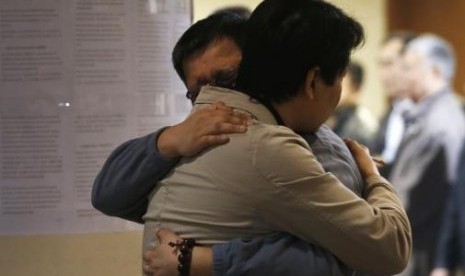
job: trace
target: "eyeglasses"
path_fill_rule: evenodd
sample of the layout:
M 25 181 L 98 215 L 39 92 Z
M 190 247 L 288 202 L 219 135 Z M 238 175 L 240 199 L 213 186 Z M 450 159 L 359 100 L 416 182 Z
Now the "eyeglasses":
M 189 99 L 193 105 L 203 85 L 200 85 L 191 90 L 188 90 L 186 93 L 186 98 Z

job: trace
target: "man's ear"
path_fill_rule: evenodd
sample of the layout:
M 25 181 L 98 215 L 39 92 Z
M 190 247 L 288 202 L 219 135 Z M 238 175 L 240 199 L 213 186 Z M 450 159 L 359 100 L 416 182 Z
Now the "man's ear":
M 317 80 L 320 76 L 320 71 L 319 67 L 314 67 L 307 72 L 307 74 L 304 87 L 306 89 L 304 90 L 307 95 L 309 95 L 310 99 L 314 99 L 316 86 Z

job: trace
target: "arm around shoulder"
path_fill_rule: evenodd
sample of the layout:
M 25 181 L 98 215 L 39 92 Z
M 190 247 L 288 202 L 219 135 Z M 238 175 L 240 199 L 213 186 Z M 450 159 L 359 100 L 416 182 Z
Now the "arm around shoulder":
M 299 239 L 287 233 L 276 233 L 274 234 L 251 238 L 241 238 L 235 239 L 226 243 L 217 244 L 212 247 L 213 251 L 213 267 L 214 275 L 222 275 L 226 276 L 241 275 L 266 275 L 270 276 L 279 275 L 315 275 L 338 276 L 353 275 L 354 270 L 341 263 L 335 256 L 325 249 Z
M 394 274 L 403 270 L 407 263 L 411 252 L 411 232 L 409 222 L 405 212 L 391 185 L 378 175 L 367 178 L 366 201 L 359 197 L 347 188 L 334 176 L 325 172 L 304 141 L 291 132 L 282 131 L 278 133 L 264 133 L 257 143 L 255 162 L 255 166 L 268 184 L 259 196 L 257 209 L 261 217 L 279 230 L 291 233 L 302 239 L 322 246 L 330 251 L 351 268 L 377 275 Z
M 145 213 L 147 205 L 147 197 L 158 181 L 162 179 L 178 162 L 179 158 L 166 158 L 157 151 L 156 142 L 159 135 L 165 129 L 162 129 L 154 133 L 125 142 L 114 150 L 106 161 L 103 167 L 97 176 L 94 182 L 92 192 L 92 203 L 95 208 L 108 215 L 115 216 L 137 222 L 142 222 L 142 215 Z

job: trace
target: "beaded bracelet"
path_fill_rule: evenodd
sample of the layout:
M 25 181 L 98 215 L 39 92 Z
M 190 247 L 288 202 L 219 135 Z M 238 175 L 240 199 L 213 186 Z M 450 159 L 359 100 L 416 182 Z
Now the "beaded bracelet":
M 169 242 L 168 245 L 172 247 L 176 247 L 180 252 L 178 256 L 179 265 L 178 266 L 178 271 L 180 276 L 188 276 L 190 271 L 191 262 L 192 256 L 192 250 L 193 248 L 196 244 L 194 239 L 184 239 L 180 242 Z

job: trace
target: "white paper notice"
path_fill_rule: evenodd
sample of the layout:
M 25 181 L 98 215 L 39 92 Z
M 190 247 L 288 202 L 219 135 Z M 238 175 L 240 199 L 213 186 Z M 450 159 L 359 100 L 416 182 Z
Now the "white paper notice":
M 189 0 L 139 0 L 135 1 L 113 0 L 98 1 L 90 0 L 2 0 L 0 6 L 0 229 L 1 235 L 111 231 L 139 229 L 138 225 L 118 219 L 108 217 L 94 210 L 90 202 L 90 193 L 94 178 L 111 151 L 125 140 L 149 133 L 161 127 L 178 121 L 185 117 L 189 109 L 189 103 L 184 97 L 185 89 L 171 65 L 171 51 L 178 38 L 191 23 L 191 4 Z

